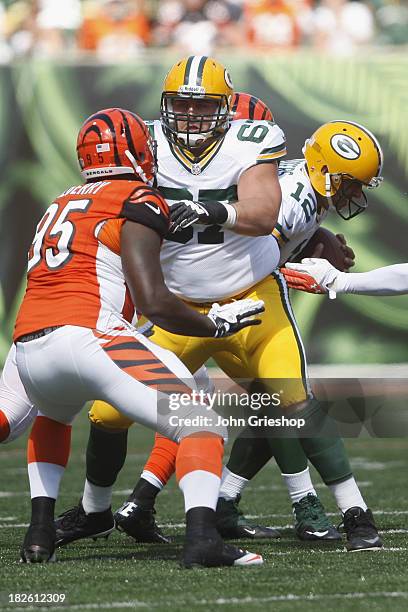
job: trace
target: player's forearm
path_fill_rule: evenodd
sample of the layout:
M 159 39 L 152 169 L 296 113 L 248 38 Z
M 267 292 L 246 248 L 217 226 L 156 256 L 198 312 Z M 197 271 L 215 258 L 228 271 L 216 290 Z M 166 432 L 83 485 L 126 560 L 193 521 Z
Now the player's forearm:
M 213 322 L 207 317 L 190 308 L 169 291 L 164 281 L 159 255 L 161 242 L 160 237 L 154 230 L 137 223 L 125 223 L 121 233 L 121 257 L 124 276 L 136 309 L 157 325 L 168 331 L 182 335 L 203 336 L 213 336 L 216 330 Z
M 367 295 L 389 296 L 408 293 L 408 264 L 397 264 L 362 273 L 341 273 L 337 278 L 335 282 L 336 287 L 335 290 L 339 293 L 353 293 Z
M 278 177 L 278 169 L 276 163 L 268 163 L 266 164 L 259 164 L 251 167 L 242 174 L 238 182 L 237 191 L 238 198 L 234 206 L 237 212 L 237 219 L 233 231 L 243 234 L 254 236 L 266 235 L 271 234 L 277 222 L 282 198 L 282 193 Z
M 141 303 L 140 298 L 137 306 L 138 310 L 156 325 L 172 333 L 182 335 L 204 337 L 213 336 L 215 332 L 215 327 L 213 322 L 207 317 L 189 307 L 164 287 L 150 296 Z
M 276 224 L 278 217 L 280 205 L 280 198 L 266 202 L 256 198 L 247 198 L 234 203 L 233 205 L 237 212 L 237 220 L 232 230 L 243 235 L 256 236 L 267 235 L 271 234 Z

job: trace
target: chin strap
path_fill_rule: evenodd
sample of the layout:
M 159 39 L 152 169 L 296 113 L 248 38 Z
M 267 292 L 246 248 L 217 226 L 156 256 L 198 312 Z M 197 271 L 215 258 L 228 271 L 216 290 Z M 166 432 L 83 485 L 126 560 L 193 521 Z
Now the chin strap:
M 133 155 L 129 150 L 126 150 L 125 153 L 135 171 L 143 181 L 144 182 L 150 186 L 152 186 L 153 181 L 152 180 L 148 180 L 146 175 L 141 167 L 137 162 L 137 161 Z
M 331 175 L 330 173 L 326 173 L 325 176 L 325 186 L 326 198 L 330 198 L 331 196 L 331 191 L 332 187 L 331 182 Z

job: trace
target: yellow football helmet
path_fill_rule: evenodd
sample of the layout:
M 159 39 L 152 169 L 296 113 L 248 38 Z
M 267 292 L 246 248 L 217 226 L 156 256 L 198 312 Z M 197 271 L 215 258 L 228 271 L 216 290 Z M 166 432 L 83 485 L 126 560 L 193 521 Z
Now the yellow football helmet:
M 368 129 L 354 122 L 337 120 L 322 125 L 305 143 L 303 151 L 311 183 L 316 192 L 325 197 L 334 205 L 338 214 L 347 220 L 353 218 L 367 208 L 367 199 L 361 187 L 375 188 L 379 186 L 382 180 L 381 174 L 383 161 L 383 155 L 380 145 L 375 137 Z M 344 213 L 344 208 L 348 203 L 348 213 Z M 353 196 L 358 191 L 358 198 Z
M 190 56 L 179 61 L 170 70 L 165 79 L 161 102 L 161 120 L 164 133 L 169 142 L 193 152 L 201 150 L 211 143 L 222 138 L 229 127 L 230 115 L 230 105 L 233 93 L 233 85 L 228 72 L 219 62 L 212 58 L 204 56 Z

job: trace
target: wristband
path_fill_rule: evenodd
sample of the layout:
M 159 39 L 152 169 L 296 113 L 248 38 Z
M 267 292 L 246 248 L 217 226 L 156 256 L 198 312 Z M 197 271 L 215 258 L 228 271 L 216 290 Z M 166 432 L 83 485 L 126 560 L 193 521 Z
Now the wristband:
M 226 221 L 221 225 L 226 228 L 231 228 L 235 226 L 237 222 L 237 212 L 234 206 L 230 204 L 223 204 L 227 210 L 227 217 Z

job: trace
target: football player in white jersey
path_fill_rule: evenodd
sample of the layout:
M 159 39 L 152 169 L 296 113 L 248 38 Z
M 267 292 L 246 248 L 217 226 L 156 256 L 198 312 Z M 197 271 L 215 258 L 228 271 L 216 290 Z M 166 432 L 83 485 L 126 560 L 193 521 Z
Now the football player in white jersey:
M 345 157 L 347 174 L 359 176 L 345 184 L 336 197 L 329 196 L 340 215 L 345 218 L 352 218 L 365 209 L 366 200 L 362 190 L 362 184 L 373 187 L 380 183 L 378 176 L 382 160 L 380 148 L 372 134 L 360 126 L 343 122 L 332 122 L 319 129 L 305 147 L 305 159 L 280 162 L 280 170 L 283 199 L 278 221 L 274 233 L 281 243 L 281 264 L 301 250 L 315 232 L 328 213 L 328 198 L 317 190 L 310 178 L 316 163 L 313 147 L 327 146 L 337 134 L 347 130 L 346 137 L 341 145 L 348 155 L 347 147 L 354 137 L 365 149 L 366 161 L 352 171 Z M 351 472 L 340 478 L 336 470 L 340 464 L 343 470 L 347 470 L 342 447 L 334 444 L 332 449 L 325 441 L 320 447 L 321 452 L 317 466 L 324 475 L 325 482 L 329 485 L 343 513 L 348 530 L 348 549 L 376 548 L 381 544 L 372 522 L 372 517 L 359 491 Z M 252 527 L 242 522 L 237 526 L 232 519 L 231 508 L 247 482 L 271 456 L 271 444 L 266 444 L 258 439 L 253 442 L 247 442 L 241 437 L 235 442 L 224 476 L 217 513 L 219 526 L 226 535 L 262 534 L 258 526 Z M 290 490 L 297 522 L 296 526 L 298 535 L 303 539 L 334 538 L 335 534 L 319 512 L 318 500 L 310 483 L 308 473 L 283 475 Z M 246 370 L 233 353 L 228 352 L 215 355 L 216 362 L 233 378 L 245 378 Z M 253 447 L 253 466 L 246 466 L 250 474 L 243 470 L 242 456 L 248 459 L 251 443 Z M 331 168 L 344 169 L 338 159 L 330 159 L 330 150 L 327 156 Z M 155 468 L 155 462 L 150 458 L 144 473 L 148 480 L 150 470 Z M 320 524 L 320 529 L 311 530 L 311 514 L 316 515 L 315 528 Z M 362 529 L 366 531 L 364 538 L 355 533 Z M 163 442 L 157 451 L 163 452 Z M 142 495 L 139 489 L 137 494 L 140 500 Z M 318 447 L 317 441 L 313 441 L 314 448 Z M 240 468 L 232 470 L 233 465 Z
M 166 79 L 161 108 L 161 124 L 154 122 L 153 127 L 158 143 L 159 169 L 158 186 L 173 208 L 173 231 L 164 246 L 162 260 L 166 281 L 179 296 L 202 312 L 206 312 L 209 298 L 220 299 L 242 296 L 264 299 L 267 306 L 263 319 L 263 334 L 242 334 L 235 344 L 208 344 L 192 337 L 187 343 L 178 336 L 155 328 L 154 339 L 159 345 L 171 348 L 193 372 L 211 356 L 215 356 L 220 366 L 225 367 L 217 354 L 231 354 L 245 365 L 247 378 L 278 380 L 280 388 L 284 384 L 284 407 L 306 405 L 310 418 L 320 418 L 320 407 L 310 400 L 303 349 L 282 277 L 273 271 L 271 259 L 263 260 L 266 255 L 274 252 L 269 221 L 276 223 L 276 203 L 277 197 L 275 160 L 284 153 L 284 143 L 278 127 L 263 121 L 238 121 L 228 129 L 229 99 L 233 91 L 225 69 L 210 58 L 189 58 L 175 65 Z M 102 517 L 112 521 L 111 510 L 98 501 L 99 494 L 113 485 L 117 473 L 101 474 L 95 459 L 107 450 L 99 426 L 106 431 L 127 428 L 131 424 L 111 406 L 98 401 L 91 410 L 92 429 L 88 451 L 87 483 L 81 509 L 81 530 L 71 519 L 78 514 L 78 507 L 65 514 L 59 523 L 60 544 L 98 533 L 93 528 Z M 342 171 L 319 167 L 316 173 L 326 181 L 323 196 L 340 210 L 343 203 L 350 206 L 351 196 L 361 197 L 361 180 L 343 176 Z M 370 516 L 353 478 L 340 439 L 336 440 L 340 481 L 347 478 L 348 500 L 346 510 L 357 507 L 368 528 Z M 288 469 L 299 489 L 309 479 L 304 470 Z M 273 441 L 297 446 L 303 462 L 306 439 Z M 335 496 L 339 503 L 345 489 L 336 482 Z M 381 164 L 377 150 L 377 165 L 369 171 L 376 177 Z M 286 451 L 286 456 L 294 461 L 294 453 Z M 365 139 L 372 144 L 371 137 L 363 130 Z M 307 455 L 313 455 L 309 447 Z M 126 446 L 126 435 L 122 435 Z M 355 543 L 354 548 L 363 547 Z
M 361 126 L 349 122 L 335 121 L 320 127 L 306 143 L 304 149 L 305 159 L 284 161 L 279 164 L 282 192 L 282 202 L 278 223 L 273 232 L 281 244 L 281 265 L 299 253 L 325 218 L 331 205 L 344 219 L 350 219 L 366 209 L 367 201 L 362 187 L 377 187 L 381 181 L 382 154 L 378 142 L 370 132 Z M 342 478 L 336 477 L 336 460 L 345 470 L 344 453 L 340 445 L 330 448 L 322 439 L 319 452 L 313 458 L 313 452 L 308 456 L 330 488 L 344 517 L 348 539 L 348 549 L 377 548 L 380 542 L 372 521 L 372 516 L 359 492 L 351 471 Z M 246 440 L 241 435 L 234 443 L 228 463 L 224 471 L 217 514 L 218 522 L 222 520 L 225 526 L 232 523 L 230 507 L 234 496 L 239 498 L 246 484 L 259 470 L 271 455 L 271 445 L 258 440 Z M 296 531 L 301 539 L 318 539 L 319 533 L 310 529 L 310 516 L 315 510 L 316 500 L 306 479 L 307 474 L 298 473 L 298 478 L 283 474 L 292 497 L 294 511 L 296 518 Z M 245 369 L 232 354 L 223 353 L 216 356 L 217 362 L 228 375 L 238 379 L 244 377 Z M 329 191 L 327 177 L 329 173 L 339 188 Z M 314 439 L 307 442 L 310 448 L 318 449 L 320 440 Z M 361 529 L 366 532 L 364 537 L 354 535 Z M 323 534 L 326 530 L 323 524 L 319 534 Z

